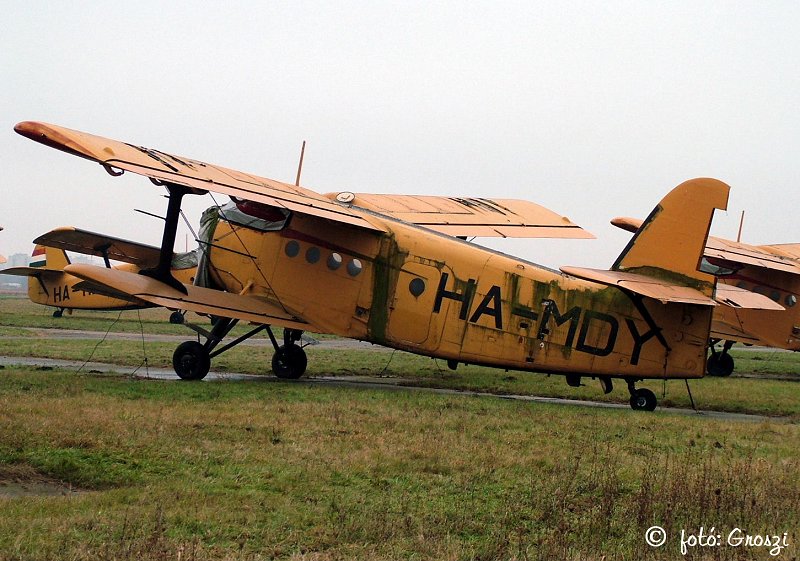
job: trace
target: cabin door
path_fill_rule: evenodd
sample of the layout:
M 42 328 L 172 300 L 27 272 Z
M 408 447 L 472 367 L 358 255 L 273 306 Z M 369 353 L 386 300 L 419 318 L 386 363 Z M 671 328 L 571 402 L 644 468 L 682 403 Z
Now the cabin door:
M 419 344 L 426 342 L 430 336 L 432 345 L 437 346 L 442 323 L 440 319 L 445 314 L 434 314 L 433 311 L 440 274 L 439 270 L 433 266 L 412 262 L 406 262 L 400 271 L 393 299 L 390 305 L 390 314 L 387 334 L 390 340 L 406 343 Z

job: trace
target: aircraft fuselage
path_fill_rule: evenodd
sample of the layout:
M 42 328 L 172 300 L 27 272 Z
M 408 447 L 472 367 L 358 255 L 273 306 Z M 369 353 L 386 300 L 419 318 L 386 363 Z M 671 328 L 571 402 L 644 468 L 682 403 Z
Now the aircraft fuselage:
M 452 237 L 430 232 L 422 236 L 418 226 L 390 220 L 382 221 L 389 234 L 372 233 L 314 217 L 297 215 L 281 231 L 263 232 L 219 221 L 210 253 L 213 279 L 227 291 L 266 298 L 309 320 L 315 330 L 454 361 L 521 370 L 633 378 L 702 377 L 712 308 L 687 304 L 663 304 L 613 288 L 577 279 Z

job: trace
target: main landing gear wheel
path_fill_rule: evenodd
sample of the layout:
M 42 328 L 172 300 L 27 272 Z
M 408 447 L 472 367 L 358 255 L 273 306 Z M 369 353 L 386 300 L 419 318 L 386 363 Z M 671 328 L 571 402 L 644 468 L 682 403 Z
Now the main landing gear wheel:
M 713 353 L 708 357 L 707 362 L 706 369 L 709 375 L 720 377 L 727 377 L 734 371 L 734 360 L 728 353 L 723 351 L 722 353 Z
M 279 347 L 275 352 L 272 358 L 272 370 L 278 378 L 285 379 L 299 379 L 304 373 L 307 366 L 307 357 L 305 351 L 299 346 L 295 344 L 287 344 Z
M 656 395 L 650 390 L 645 388 L 637 389 L 631 394 L 630 401 L 630 405 L 633 410 L 651 411 L 655 410 L 657 403 Z
M 204 378 L 208 373 L 210 369 L 210 358 L 209 353 L 203 345 L 196 341 L 188 341 L 179 345 L 176 349 L 173 355 L 173 367 L 177 375 L 184 380 L 199 380 Z

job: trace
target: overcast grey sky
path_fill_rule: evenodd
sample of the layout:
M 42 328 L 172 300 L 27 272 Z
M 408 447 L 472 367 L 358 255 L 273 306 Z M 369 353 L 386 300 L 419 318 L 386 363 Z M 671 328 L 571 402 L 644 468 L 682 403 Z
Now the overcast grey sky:
M 419 2 L 35 2 L 0 1 L 4 21 L 0 42 L 2 121 L 0 129 L 0 187 L 2 194 L 0 253 L 30 252 L 32 238 L 56 226 L 71 225 L 154 244 L 160 240 L 161 222 L 133 211 L 134 207 L 163 215 L 162 191 L 139 176 L 111 177 L 95 164 L 41 146 L 13 133 L 16 121 L 42 120 L 286 181 L 294 181 L 301 140 L 308 140 L 302 184 L 315 190 L 481 196 L 530 199 L 565 215 L 599 236 L 593 241 L 495 240 L 491 246 L 546 265 L 609 266 L 629 236 L 607 224 L 617 214 L 644 217 L 668 190 L 688 178 L 711 175 L 732 185 L 729 212 L 717 214 L 714 234 L 735 238 L 740 210 L 746 210 L 744 241 L 759 243 L 800 242 L 796 219 L 800 204 L 799 179 L 800 4 L 793 2 Z M 194 224 L 211 199 L 191 196 L 183 207 Z

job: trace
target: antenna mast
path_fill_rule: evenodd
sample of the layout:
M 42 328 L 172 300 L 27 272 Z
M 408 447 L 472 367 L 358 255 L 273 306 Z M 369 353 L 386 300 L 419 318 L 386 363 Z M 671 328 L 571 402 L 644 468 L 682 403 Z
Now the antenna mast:
M 302 169 L 304 155 L 305 145 L 306 147 L 306 143 L 305 139 L 302 143 L 301 152 L 298 167 L 296 178 L 296 184 L 294 185 L 299 186 L 300 177 Z
M 739 228 L 737 238 L 737 242 L 741 242 L 741 237 L 743 226 L 744 216 L 745 212 L 746 211 L 742 210 L 741 215 Z

